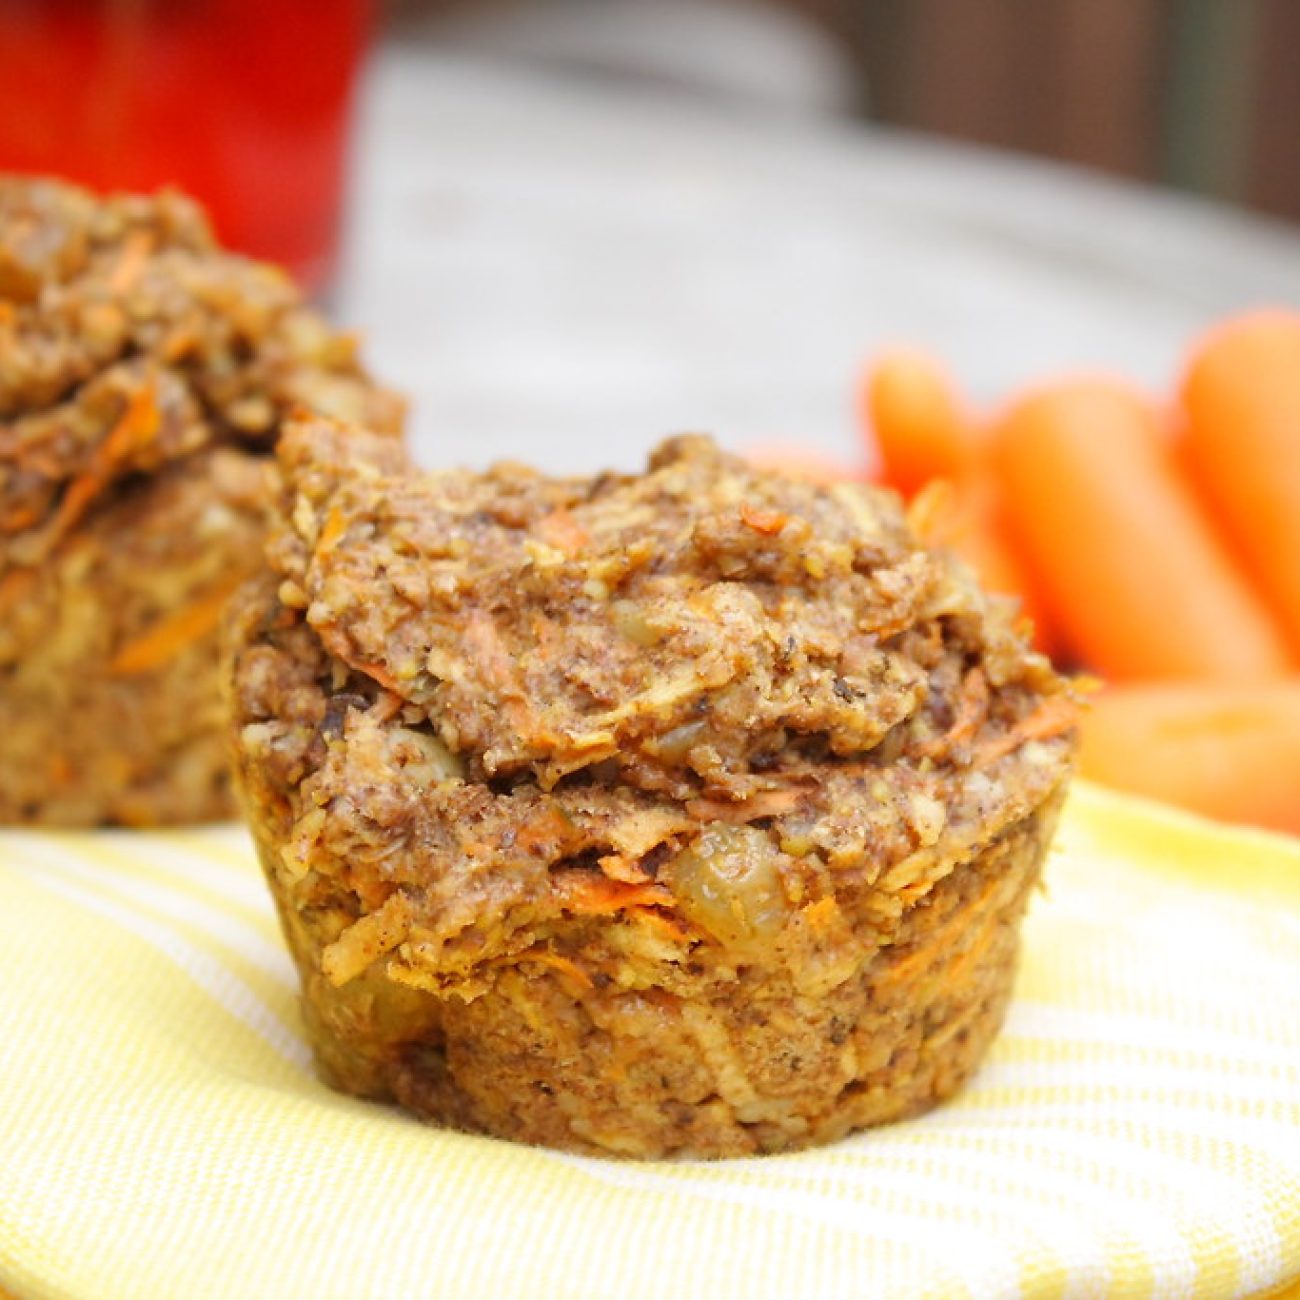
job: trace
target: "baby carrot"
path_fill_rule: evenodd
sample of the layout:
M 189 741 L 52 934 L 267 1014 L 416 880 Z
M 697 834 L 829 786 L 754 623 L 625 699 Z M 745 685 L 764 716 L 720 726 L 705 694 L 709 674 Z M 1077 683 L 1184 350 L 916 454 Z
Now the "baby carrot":
M 1264 683 L 1170 683 L 1110 688 L 1095 696 L 1083 722 L 1080 770 L 1084 776 L 1110 786 L 1170 802 L 1208 816 L 1300 834 L 1300 678 Z
M 908 498 L 934 477 L 957 479 L 966 473 L 976 456 L 970 424 L 951 377 L 937 360 L 920 350 L 897 348 L 879 355 L 866 370 L 861 387 L 861 405 L 865 435 L 873 435 L 882 462 L 885 481 Z
M 1024 614 L 1034 626 L 1034 644 L 1045 653 L 1054 654 L 1061 648 L 1033 580 L 1007 532 L 1006 522 L 997 484 L 986 469 L 974 470 L 955 483 L 936 479 L 908 511 L 928 544 L 949 548 L 965 561 L 988 592 L 1019 597 Z
M 1189 471 L 1214 516 L 1275 611 L 1296 652 L 1300 654 L 1300 314 L 1280 310 L 1258 312 L 1229 321 L 1205 339 L 1194 354 L 1181 390 L 1185 416 L 1185 453 Z
M 1001 417 L 994 434 L 993 453 L 1011 526 L 1040 583 L 1051 616 L 1087 665 L 1115 679 L 1188 678 L 1246 679 L 1283 675 L 1293 665 L 1282 634 L 1221 546 L 1174 463 L 1153 412 L 1140 395 L 1119 384 L 1096 378 L 1062 382 L 1022 399 Z

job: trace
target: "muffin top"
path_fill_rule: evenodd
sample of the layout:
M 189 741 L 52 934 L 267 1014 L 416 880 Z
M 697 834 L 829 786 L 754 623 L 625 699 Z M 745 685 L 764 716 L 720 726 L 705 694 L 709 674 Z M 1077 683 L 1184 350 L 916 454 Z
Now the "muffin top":
M 804 908 L 829 899 L 846 925 L 880 929 L 976 849 L 1043 804 L 1065 779 L 1078 707 L 1070 687 L 1028 643 L 1012 602 L 986 596 L 955 558 L 920 544 L 892 494 L 858 484 L 818 487 L 753 469 L 698 436 L 663 443 L 642 475 L 553 480 L 518 465 L 421 475 L 402 463 L 400 452 L 318 422 L 290 427 L 279 449 L 285 496 L 269 555 L 276 575 L 247 599 L 234 627 L 237 747 L 253 812 L 280 819 L 284 868 L 346 932 L 352 915 L 400 896 L 390 970 L 416 984 L 464 983 L 483 964 L 536 943 L 545 926 L 615 897 L 684 925 L 679 940 L 752 953 Z M 343 944 L 335 971 L 354 974 L 373 949 Z
M 217 443 L 266 448 L 287 411 L 299 405 L 392 432 L 401 425 L 402 403 L 370 382 L 357 361 L 355 340 L 334 331 L 306 305 L 284 272 L 220 250 L 199 207 L 176 193 L 100 198 L 76 187 L 50 181 L 0 176 L 0 564 L 35 564 L 116 484 Z
M 1016 629 L 1011 608 L 983 598 L 964 569 L 918 544 L 893 495 L 849 483 L 828 489 L 753 470 L 701 438 L 678 438 L 657 449 L 645 475 L 556 481 L 520 465 L 429 475 L 321 475 L 320 447 L 296 435 L 282 460 L 298 500 L 276 562 L 301 590 L 309 622 L 330 652 L 418 708 L 476 781 L 528 780 L 549 791 L 565 778 L 596 769 L 622 784 L 684 800 L 700 797 L 735 802 L 778 790 L 830 761 L 859 759 L 884 745 L 889 758 L 966 763 L 1021 719 L 1035 697 L 1059 694 L 1061 682 Z

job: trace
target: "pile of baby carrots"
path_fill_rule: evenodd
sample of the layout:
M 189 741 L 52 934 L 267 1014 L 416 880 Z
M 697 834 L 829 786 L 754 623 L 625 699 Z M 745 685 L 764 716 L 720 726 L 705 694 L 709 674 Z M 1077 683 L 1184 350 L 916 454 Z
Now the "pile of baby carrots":
M 871 360 L 861 381 L 862 429 L 883 481 L 903 494 L 931 538 L 960 552 L 990 589 L 1020 596 L 1040 646 L 1062 664 L 1096 675 L 1104 682 L 1086 719 L 1080 770 L 1102 783 L 1169 801 L 1211 816 L 1300 834 L 1300 314 L 1275 309 L 1232 318 L 1195 343 L 1173 395 L 1158 398 L 1115 379 L 1088 376 L 1058 379 L 1023 393 L 987 417 L 974 411 L 940 361 L 919 350 L 892 350 Z M 831 478 L 834 466 L 805 463 L 803 472 Z

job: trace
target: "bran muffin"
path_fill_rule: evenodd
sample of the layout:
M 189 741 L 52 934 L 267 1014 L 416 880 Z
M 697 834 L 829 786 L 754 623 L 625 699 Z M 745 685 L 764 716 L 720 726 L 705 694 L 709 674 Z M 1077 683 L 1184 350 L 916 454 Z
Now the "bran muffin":
M 362 421 L 392 433 L 401 427 L 401 403 L 367 379 L 352 342 L 307 308 L 285 274 L 218 249 L 200 209 L 179 195 L 98 197 L 59 182 L 0 177 L 0 718 L 0 823 L 72 825 L 183 823 L 232 813 L 217 685 L 217 624 L 224 601 L 259 562 L 266 524 L 264 466 L 287 412 L 299 407 Z
M 515 464 L 482 472 L 414 473 L 397 450 L 319 421 L 290 427 L 279 449 L 283 494 L 265 571 L 235 598 L 227 631 L 236 781 L 303 985 L 305 1018 L 323 1076 L 351 1094 L 393 1100 L 443 1125 L 577 1151 L 645 1157 L 734 1155 L 795 1149 L 928 1108 L 962 1085 L 997 1031 L 1011 991 L 1022 913 L 1041 867 L 1072 760 L 1077 703 L 1070 687 L 1029 644 L 1010 604 L 984 595 L 957 561 L 918 543 L 893 496 L 861 485 L 812 486 L 753 469 L 699 437 L 662 444 L 643 475 L 554 480 Z

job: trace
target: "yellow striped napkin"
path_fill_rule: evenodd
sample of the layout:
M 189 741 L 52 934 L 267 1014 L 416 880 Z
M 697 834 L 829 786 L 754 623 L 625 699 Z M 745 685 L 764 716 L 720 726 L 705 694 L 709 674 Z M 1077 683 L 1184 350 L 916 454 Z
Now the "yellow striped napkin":
M 806 1154 L 728 1163 L 627 1164 L 573 1157 L 433 1130 L 390 1110 L 332 1094 L 314 1080 L 295 1011 L 295 981 L 244 834 L 230 827 L 182 833 L 0 834 L 0 1288 L 18 1297 L 361 1300 L 367 1297 L 562 1298 L 1200 1296 L 1256 1295 L 1300 1275 L 1300 842 L 1228 830 L 1084 788 L 1072 797 L 1046 895 L 1033 908 L 1017 1002 L 991 1059 L 959 1100 L 931 1115 Z

